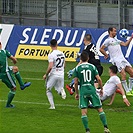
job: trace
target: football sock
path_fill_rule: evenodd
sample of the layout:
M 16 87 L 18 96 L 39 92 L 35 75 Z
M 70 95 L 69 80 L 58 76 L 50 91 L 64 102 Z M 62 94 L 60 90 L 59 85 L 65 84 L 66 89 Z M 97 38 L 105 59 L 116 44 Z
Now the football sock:
M 99 113 L 100 119 L 102 122 L 104 126 L 104 127 L 109 128 L 107 126 L 107 122 L 105 113 L 103 112 L 101 112 Z
M 14 97 L 16 92 L 12 91 L 11 90 L 8 94 L 7 106 L 10 105 Z
M 71 87 L 74 83 L 74 80 L 73 78 L 70 84 Z
M 128 91 L 129 93 L 129 88 L 128 88 L 126 80 L 122 80 L 121 82 L 127 94 Z
M 131 77 L 129 77 L 129 91 L 132 91 L 133 83 L 133 78 Z
M 51 91 L 49 89 L 48 91 L 47 89 L 46 94 L 48 98 L 48 100 L 49 102 L 52 107 L 54 106 L 53 96 Z
M 24 84 L 22 80 L 21 76 L 19 72 L 17 72 L 16 71 L 15 76 L 20 86 L 24 86 Z
M 87 115 L 83 115 L 82 117 L 81 115 L 82 122 L 86 130 L 89 131 L 88 120 L 88 119 Z

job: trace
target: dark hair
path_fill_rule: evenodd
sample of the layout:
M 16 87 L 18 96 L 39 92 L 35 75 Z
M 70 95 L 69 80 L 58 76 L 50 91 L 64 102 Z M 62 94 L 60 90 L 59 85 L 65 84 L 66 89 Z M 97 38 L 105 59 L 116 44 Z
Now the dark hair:
M 108 68 L 115 74 L 117 74 L 118 70 L 117 66 L 113 65 Z
M 84 37 L 87 41 L 91 41 L 92 40 L 92 36 L 90 34 L 86 34 Z
M 111 30 L 112 32 L 113 30 L 113 28 L 117 29 L 114 27 L 109 27 L 108 30 L 109 35 Z
M 57 40 L 56 39 L 52 39 L 50 42 L 51 46 L 54 47 L 57 45 Z
M 87 52 L 83 50 L 83 52 L 81 54 L 80 59 L 84 62 L 88 61 L 89 57 L 88 53 Z

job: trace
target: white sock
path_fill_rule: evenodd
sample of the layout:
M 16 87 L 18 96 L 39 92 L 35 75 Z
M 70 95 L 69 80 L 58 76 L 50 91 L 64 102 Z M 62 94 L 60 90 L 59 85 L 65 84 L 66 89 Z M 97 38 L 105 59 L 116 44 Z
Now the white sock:
M 126 93 L 129 92 L 129 88 L 128 88 L 126 80 L 121 81 L 122 84 L 124 89 L 125 89 Z
M 54 107 L 54 104 L 52 92 L 49 90 L 47 90 L 46 94 L 48 98 L 48 100 L 51 106 Z
M 129 91 L 132 91 L 133 83 L 133 77 L 129 77 Z

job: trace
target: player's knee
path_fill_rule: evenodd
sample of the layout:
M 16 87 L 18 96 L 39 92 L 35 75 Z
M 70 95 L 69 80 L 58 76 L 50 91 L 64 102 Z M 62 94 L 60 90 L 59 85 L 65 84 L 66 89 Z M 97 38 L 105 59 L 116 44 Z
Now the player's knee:
M 124 72 L 119 73 L 121 74 L 121 76 L 122 80 L 126 80 L 126 73 Z
M 18 72 L 18 67 L 17 66 L 13 66 L 13 71 L 14 73 Z
M 82 116 L 86 116 L 87 114 L 88 113 L 82 112 Z
M 102 106 L 101 108 L 99 108 L 96 110 L 100 113 L 101 112 L 103 112 Z
M 16 92 L 16 87 L 15 87 L 11 89 L 12 92 Z
M 133 77 L 133 69 L 131 69 L 130 73 L 130 77 Z
M 87 114 L 87 107 L 86 109 L 82 109 L 81 112 L 82 116 L 88 115 Z
M 46 92 L 46 94 L 52 91 L 49 89 L 47 89 Z

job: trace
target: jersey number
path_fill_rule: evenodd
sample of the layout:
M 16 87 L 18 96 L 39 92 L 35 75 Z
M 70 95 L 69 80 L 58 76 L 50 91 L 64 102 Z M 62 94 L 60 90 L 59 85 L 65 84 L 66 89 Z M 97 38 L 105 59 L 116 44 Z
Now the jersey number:
M 80 72 L 83 74 L 84 82 L 87 82 L 85 81 L 90 82 L 91 80 L 91 71 L 89 70 L 84 70 Z
M 59 68 L 63 66 L 64 64 L 64 57 L 61 57 L 56 59 L 57 64 L 56 67 Z

